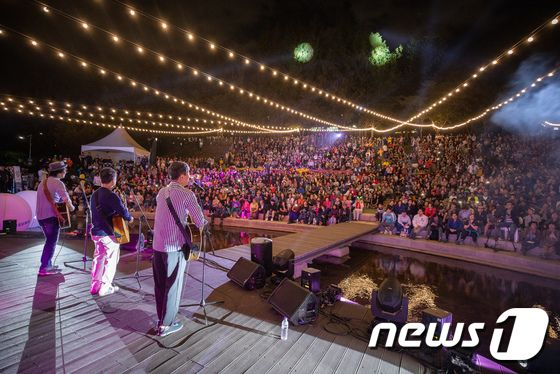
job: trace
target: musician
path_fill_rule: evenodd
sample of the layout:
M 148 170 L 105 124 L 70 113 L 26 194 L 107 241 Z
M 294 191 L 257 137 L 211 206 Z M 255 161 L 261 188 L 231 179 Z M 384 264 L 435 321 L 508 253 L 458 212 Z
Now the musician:
M 95 245 L 95 249 L 92 267 L 92 278 L 90 290 L 91 294 L 105 296 L 113 293 L 119 290 L 118 286 L 112 284 L 116 270 L 119 261 L 120 251 L 119 245 L 115 239 L 112 221 L 113 216 L 120 216 L 127 221 L 131 223 L 133 219 L 128 210 L 118 196 L 112 191 L 116 184 L 117 178 L 117 172 L 113 169 L 109 167 L 104 167 L 99 174 L 101 183 L 101 187 L 94 192 L 91 198 L 92 228 L 91 235 Z
M 184 235 L 174 219 L 166 200 L 169 196 L 173 207 L 182 225 L 186 226 L 188 215 L 199 229 L 204 229 L 207 222 L 193 192 L 187 188 L 190 178 L 188 165 L 183 162 L 172 162 L 168 169 L 168 174 L 172 182 L 160 190 L 156 198 L 157 204 L 156 208 L 153 246 L 154 250 L 153 263 L 154 283 L 156 306 L 158 318 L 158 336 L 165 336 L 178 331 L 183 327 L 182 322 L 176 320 L 183 288 L 183 281 L 186 264 L 185 254 L 180 250 L 185 242 Z
M 43 249 L 41 259 L 41 263 L 38 275 L 43 276 L 55 274 L 59 272 L 58 266 L 52 264 L 52 260 L 60 232 L 60 226 L 64 221 L 55 204 L 65 204 L 72 212 L 74 209 L 65 186 L 61 179 L 65 177 L 67 169 L 66 163 L 62 161 L 50 162 L 48 169 L 48 177 L 39 183 L 37 192 L 36 215 L 38 221 L 43 231 L 46 240 Z

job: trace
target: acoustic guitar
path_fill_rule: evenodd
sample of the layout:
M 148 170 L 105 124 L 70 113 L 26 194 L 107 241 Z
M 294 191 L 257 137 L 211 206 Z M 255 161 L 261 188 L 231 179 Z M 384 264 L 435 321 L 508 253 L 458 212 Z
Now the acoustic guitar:
M 128 226 L 128 223 L 122 216 L 116 215 L 112 217 L 112 223 L 115 239 L 116 242 L 120 244 L 126 244 L 130 242 L 130 234 Z M 126 200 L 121 192 L 117 190 L 116 192 L 119 197 L 124 205 L 126 206 Z
M 71 227 L 71 217 L 69 209 L 66 203 L 55 203 L 54 205 L 56 209 L 57 213 L 57 217 L 59 221 L 60 229 L 66 229 Z

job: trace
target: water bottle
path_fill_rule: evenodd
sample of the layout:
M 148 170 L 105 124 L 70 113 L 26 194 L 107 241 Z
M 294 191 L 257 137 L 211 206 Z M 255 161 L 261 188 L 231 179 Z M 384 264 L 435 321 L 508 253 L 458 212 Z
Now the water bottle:
M 287 317 L 284 317 L 281 324 L 281 340 L 287 340 L 288 336 L 288 332 L 289 324 Z

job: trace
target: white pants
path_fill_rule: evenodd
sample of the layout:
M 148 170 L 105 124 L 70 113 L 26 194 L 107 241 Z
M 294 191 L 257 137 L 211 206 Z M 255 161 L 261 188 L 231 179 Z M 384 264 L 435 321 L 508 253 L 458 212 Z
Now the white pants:
M 120 253 L 120 248 L 119 244 L 115 242 L 114 236 L 91 236 L 95 244 L 95 249 L 92 267 L 92 279 L 90 291 L 93 294 L 97 294 L 100 290 L 111 286 L 116 272 L 117 265 L 119 261 Z
M 363 209 L 361 209 L 355 208 L 353 212 L 353 220 L 358 221 L 360 219 Z

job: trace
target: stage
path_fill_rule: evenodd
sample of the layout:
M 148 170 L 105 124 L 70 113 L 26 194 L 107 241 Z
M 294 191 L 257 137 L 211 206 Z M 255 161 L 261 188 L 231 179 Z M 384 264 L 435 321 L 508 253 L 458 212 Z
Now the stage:
M 0 371 L 9 373 L 134 372 L 183 373 L 194 372 L 255 373 L 276 372 L 329 373 L 419 373 L 430 372 L 427 368 L 409 356 L 383 349 L 368 349 L 366 342 L 349 335 L 329 333 L 325 329 L 331 313 L 345 317 L 354 328 L 364 332 L 371 319 L 370 309 L 358 305 L 339 302 L 332 309 L 328 307 L 314 324 L 290 328 L 287 342 L 279 339 L 281 317 L 271 308 L 261 294 L 264 290 L 246 291 L 229 282 L 224 271 L 214 267 L 207 267 L 206 280 L 208 301 L 223 300 L 223 304 L 207 307 L 210 325 L 206 326 L 199 307 L 182 308 L 180 318 L 186 326 L 178 333 L 160 339 L 153 335 L 156 318 L 149 256 L 144 256 L 141 265 L 141 290 L 135 279 L 117 280 L 122 291 L 102 298 L 89 295 L 90 274 L 80 271 L 81 263 L 63 264 L 81 258 L 82 240 L 66 240 L 56 262 L 62 269 L 61 275 L 40 278 L 36 276 L 43 240 L 35 235 L 30 237 L 4 237 L 0 239 L 0 354 Z M 195 262 L 190 265 L 182 303 L 199 303 L 202 263 Z M 135 272 L 135 255 L 130 252 L 122 252 L 117 277 L 130 276 Z M 234 264 L 231 260 L 209 255 L 210 259 L 229 269 Z M 338 327 L 329 324 L 330 331 Z M 228 249 L 215 252 L 226 254 Z

